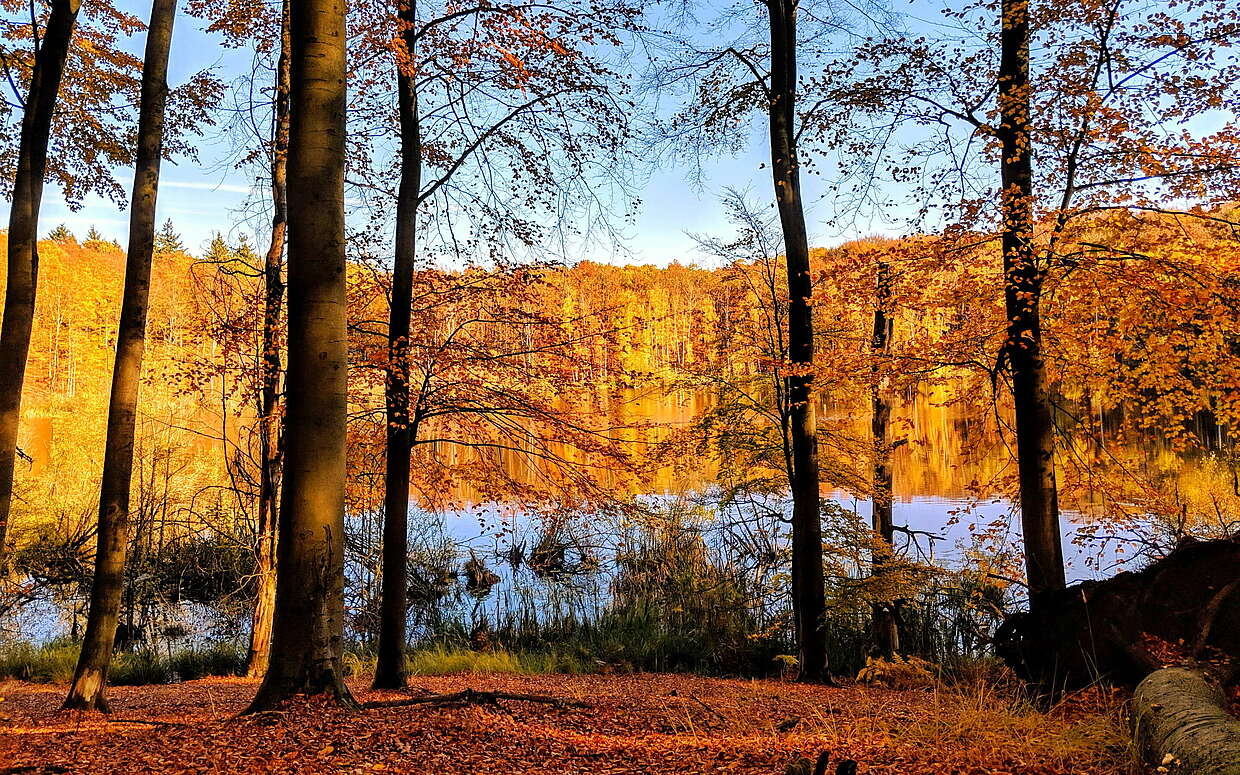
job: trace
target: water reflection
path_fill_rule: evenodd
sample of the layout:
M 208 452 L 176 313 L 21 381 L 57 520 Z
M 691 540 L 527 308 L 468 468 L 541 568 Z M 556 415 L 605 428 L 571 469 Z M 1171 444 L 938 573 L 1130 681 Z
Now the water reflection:
M 914 532 L 903 536 L 907 551 L 949 565 L 959 563 L 967 549 L 992 552 L 1019 551 L 1020 539 L 1013 503 L 1015 469 L 1007 420 L 984 396 L 975 401 L 948 401 L 949 392 L 928 390 L 894 401 L 891 434 L 901 442 L 894 452 L 894 520 Z M 1134 560 L 1143 548 L 1133 525 L 1163 504 L 1159 496 L 1202 501 L 1231 489 L 1229 469 L 1216 454 L 1175 452 L 1165 442 L 1122 434 L 1116 421 L 1104 425 L 1100 419 L 1095 433 L 1078 432 L 1064 437 L 1059 467 L 1065 560 L 1070 581 L 1113 574 Z M 870 500 L 863 484 L 868 481 L 869 401 L 822 404 L 823 455 L 835 455 L 840 482 L 824 476 L 823 493 L 869 521 Z M 643 392 L 611 394 L 598 407 L 629 442 L 651 446 L 680 432 L 692 438 L 694 424 L 715 404 L 709 392 Z M 672 497 L 704 493 L 714 486 L 718 461 L 709 445 L 686 443 L 645 478 L 633 481 L 625 495 Z M 480 513 L 484 523 L 500 519 L 502 504 L 489 503 L 465 482 L 456 481 L 451 494 L 457 509 L 443 509 L 449 534 L 465 544 L 486 538 L 490 527 L 479 529 Z M 496 452 L 505 470 L 517 480 L 535 477 L 519 454 Z

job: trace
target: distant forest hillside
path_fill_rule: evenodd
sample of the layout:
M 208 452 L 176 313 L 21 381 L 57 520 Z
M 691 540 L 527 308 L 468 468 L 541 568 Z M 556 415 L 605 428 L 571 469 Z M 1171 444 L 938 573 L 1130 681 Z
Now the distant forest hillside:
M 775 432 L 759 407 L 782 360 L 779 321 L 787 305 L 780 258 L 748 248 L 721 257 L 717 268 L 617 266 L 586 261 L 573 265 L 415 272 L 411 353 L 415 434 L 414 493 L 425 506 L 446 507 L 482 500 L 568 506 L 685 484 L 743 464 L 743 477 L 759 477 L 780 464 L 756 441 L 736 450 L 736 438 Z M 1154 435 L 1175 450 L 1203 450 L 1234 471 L 1234 442 L 1222 431 L 1239 413 L 1240 252 L 1205 228 L 1124 217 L 1096 225 L 1100 242 L 1109 228 L 1139 231 L 1148 247 L 1147 261 L 1098 249 L 1049 279 L 1045 313 L 1048 359 L 1065 429 L 1089 432 L 1122 447 L 1125 438 Z M 823 419 L 825 486 L 866 494 L 865 426 L 846 410 L 863 405 L 876 378 L 896 393 L 944 407 L 988 444 L 978 455 L 979 492 L 1009 487 L 997 452 L 1009 415 L 994 404 L 997 341 L 1003 334 L 1001 299 L 992 294 L 998 267 L 990 248 L 944 251 L 931 239 L 896 242 L 873 240 L 813 252 L 821 402 L 840 408 Z M 261 343 L 261 260 L 249 246 L 216 239 L 201 258 L 175 248 L 156 254 L 141 397 L 135 494 L 146 509 L 234 533 L 251 517 L 256 485 L 256 413 Z M 113 243 L 61 237 L 41 244 L 41 279 L 26 388 L 14 536 L 19 545 L 42 526 L 91 523 L 125 255 Z M 350 495 L 355 509 L 378 508 L 375 471 L 382 471 L 383 379 L 389 274 L 355 262 L 350 265 Z M 877 272 L 889 274 L 895 322 L 889 352 L 877 366 L 870 349 Z M 1065 455 L 1067 499 L 1075 487 L 1095 487 L 1106 458 L 1095 446 Z M 1116 483 L 1114 502 L 1184 496 L 1155 492 L 1145 483 Z M 1073 454 L 1090 458 L 1090 482 L 1071 477 Z M 696 467 L 699 475 L 676 477 L 674 470 Z

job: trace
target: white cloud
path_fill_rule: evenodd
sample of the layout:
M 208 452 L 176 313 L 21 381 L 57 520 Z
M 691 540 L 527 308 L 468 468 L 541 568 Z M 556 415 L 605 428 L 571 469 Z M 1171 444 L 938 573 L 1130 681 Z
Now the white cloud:
M 246 186 L 233 184 L 202 182 L 178 181 L 160 181 L 160 188 L 175 188 L 199 190 L 207 190 L 215 192 L 223 192 L 244 194 L 248 194 L 253 190 L 253 186 Z

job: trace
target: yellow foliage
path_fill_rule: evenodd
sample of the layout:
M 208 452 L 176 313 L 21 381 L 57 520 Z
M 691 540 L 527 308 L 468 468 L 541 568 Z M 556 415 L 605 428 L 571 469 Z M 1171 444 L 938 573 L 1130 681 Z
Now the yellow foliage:
M 936 683 L 935 666 L 929 662 L 916 656 L 904 657 L 895 654 L 891 661 L 881 658 L 867 657 L 866 666 L 857 674 L 857 680 L 863 683 L 880 685 L 895 689 L 911 689 L 928 688 Z

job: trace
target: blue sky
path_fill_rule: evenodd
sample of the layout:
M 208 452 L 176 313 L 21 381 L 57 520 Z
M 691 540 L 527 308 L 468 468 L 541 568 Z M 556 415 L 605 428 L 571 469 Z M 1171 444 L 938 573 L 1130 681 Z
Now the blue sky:
M 590 245 L 565 258 L 664 265 L 673 261 L 709 264 L 713 260 L 699 254 L 692 234 L 728 235 L 733 231 L 717 201 L 725 188 L 749 190 L 757 203 L 772 200 L 765 121 L 754 113 L 747 143 L 739 154 L 707 160 L 699 179 L 707 182 L 700 186 L 689 183 L 689 170 L 666 166 L 650 170 L 637 187 L 642 204 L 635 221 L 622 227 L 622 245 Z M 231 167 L 231 141 L 217 125 L 197 141 L 199 160 L 177 159 L 164 165 L 158 210 L 159 223 L 171 218 L 191 251 L 201 251 L 214 233 L 223 232 L 235 241 L 244 234 L 258 245 L 266 241 L 263 219 L 246 219 L 243 210 L 255 180 Z M 170 79 L 173 85 L 185 82 L 197 71 L 212 67 L 223 81 L 230 82 L 250 68 L 251 52 L 223 47 L 219 37 L 204 32 L 205 22 L 182 14 L 175 23 Z M 128 214 L 109 201 L 89 197 L 80 211 L 71 213 L 54 187 L 48 186 L 42 213 L 41 234 L 64 222 L 80 237 L 91 226 L 124 244 Z M 861 236 L 896 233 L 890 223 L 861 219 L 837 228 L 829 224 L 830 209 L 822 178 L 806 174 L 803 181 L 811 244 L 830 245 Z M 890 0 L 907 26 L 937 26 L 939 0 Z M 1225 114 L 1209 113 L 1198 116 L 1189 128 L 1202 133 L 1215 130 L 1230 119 Z M 117 0 L 122 8 L 144 19 L 149 12 L 148 0 Z M 127 43 L 132 52 L 140 54 L 144 36 L 139 35 Z M 128 190 L 130 170 L 117 170 L 116 177 Z M 888 185 L 884 193 L 897 199 L 899 192 Z M 902 213 L 893 210 L 886 215 L 901 220 Z M 704 0 L 714 5 L 730 0 Z
M 706 164 L 705 187 L 688 184 L 685 169 L 660 168 L 643 178 L 639 193 L 643 203 L 634 223 L 623 228 L 624 245 L 614 250 L 593 245 L 575 257 L 623 263 L 704 262 L 689 234 L 727 234 L 731 231 L 717 202 L 724 187 L 750 188 L 756 198 L 769 199 L 771 188 L 769 169 L 761 169 L 767 150 L 764 122 L 756 119 L 747 150 L 739 156 L 714 159 Z M 197 141 L 199 160 L 180 158 L 164 165 L 158 204 L 158 223 L 171 218 L 191 251 L 200 251 L 215 232 L 222 231 L 235 239 L 245 232 L 253 241 L 263 241 L 266 234 L 257 234 L 241 213 L 254 180 L 230 167 L 228 141 L 215 126 Z M 203 68 L 212 67 L 226 83 L 249 67 L 250 53 L 222 47 L 220 37 L 204 32 L 206 22 L 181 14 L 175 25 L 169 82 L 175 86 Z M 127 231 L 127 211 L 96 197 L 87 198 L 79 212 L 70 211 L 55 188 L 48 186 L 42 212 L 40 232 L 44 234 L 62 222 L 80 237 L 92 226 L 124 245 Z M 838 242 L 841 235 L 822 229 L 821 207 L 810 207 L 810 231 L 815 243 Z M 143 19 L 149 14 L 149 3 L 120 0 L 121 8 Z M 131 178 L 129 170 L 116 170 L 116 177 L 128 192 Z M 144 37 L 139 34 L 126 47 L 140 55 Z M 807 200 L 812 201 L 822 192 L 807 180 Z

